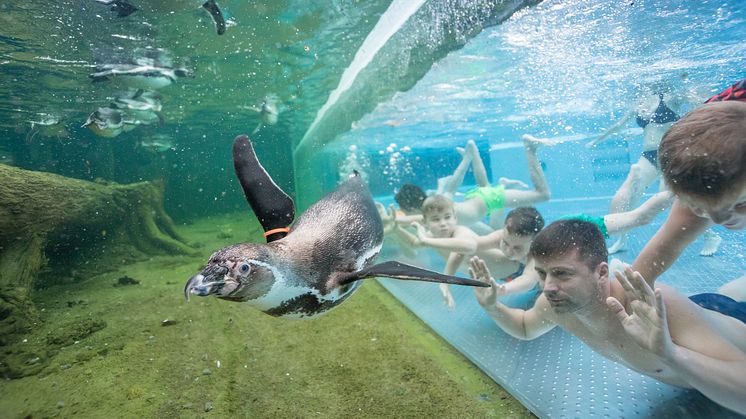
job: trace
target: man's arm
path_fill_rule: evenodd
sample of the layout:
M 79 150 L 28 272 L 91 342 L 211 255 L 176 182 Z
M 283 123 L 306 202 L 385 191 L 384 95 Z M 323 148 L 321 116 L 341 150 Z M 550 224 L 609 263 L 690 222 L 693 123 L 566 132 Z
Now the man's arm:
M 711 222 L 707 219 L 699 217 L 677 199 L 673 205 L 667 219 L 657 232 L 650 240 L 632 264 L 632 269 L 639 272 L 649 284 L 653 284 L 658 276 L 664 272 L 672 265 L 687 246 L 692 242 L 710 226 Z
M 659 357 L 674 371 L 690 385 L 715 402 L 740 413 L 746 413 L 746 354 L 717 332 L 704 317 L 701 309 L 672 287 L 660 286 L 654 291 L 639 274 L 627 268 L 624 273 L 616 273 L 617 279 L 624 288 L 631 314 L 613 297 L 607 298 L 607 304 L 616 314 L 630 339 Z M 735 322 L 733 327 L 740 327 L 746 334 L 746 326 Z
M 515 338 L 523 340 L 532 340 L 552 330 L 556 325 L 549 315 L 551 309 L 544 296 L 540 295 L 533 307 L 528 310 L 510 308 L 496 300 L 498 285 L 491 276 L 485 263 L 479 257 L 473 257 L 470 261 L 470 273 L 473 279 L 490 284 L 491 288 L 474 287 L 475 296 L 480 305 L 501 329 Z

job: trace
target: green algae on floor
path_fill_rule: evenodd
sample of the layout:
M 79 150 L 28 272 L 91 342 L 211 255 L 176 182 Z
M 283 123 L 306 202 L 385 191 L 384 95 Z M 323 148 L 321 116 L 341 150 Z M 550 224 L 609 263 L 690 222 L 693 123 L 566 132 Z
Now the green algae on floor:
M 181 229 L 189 241 L 201 246 L 202 256 L 155 257 L 81 282 L 42 290 L 34 297 L 44 322 L 21 345 L 41 345 L 73 324 L 105 323 L 105 327 L 51 351 L 48 365 L 37 375 L 1 382 L 0 417 L 11 417 L 351 417 L 530 417 L 531 413 L 417 319 L 375 281 L 366 282 L 350 300 L 320 318 L 309 320 L 275 319 L 242 304 L 210 298 L 195 298 L 185 304 L 182 293 L 184 283 L 206 260 L 210 253 L 223 245 L 259 237 L 257 225 L 249 225 L 246 215 L 206 219 Z M 118 277 L 126 276 L 139 280 L 139 284 L 115 287 Z

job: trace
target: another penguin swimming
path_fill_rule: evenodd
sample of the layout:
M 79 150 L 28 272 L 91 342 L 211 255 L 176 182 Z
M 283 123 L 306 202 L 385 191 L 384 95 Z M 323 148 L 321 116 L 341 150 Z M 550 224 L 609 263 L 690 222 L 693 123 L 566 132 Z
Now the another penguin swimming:
M 135 64 L 105 64 L 97 66 L 97 71 L 89 75 L 93 82 L 98 82 L 116 79 L 124 82 L 126 86 L 143 89 L 157 89 L 167 86 L 176 81 L 177 77 L 186 77 L 191 73 L 185 68 L 172 68 L 155 66 L 152 60 L 144 59 Z
M 264 125 L 275 125 L 278 121 L 279 116 L 278 97 L 274 94 L 269 94 L 265 96 L 261 106 L 244 106 L 242 108 L 251 110 L 260 114 L 260 121 L 252 132 L 252 135 L 257 133 Z
M 126 17 L 138 10 L 138 8 L 131 4 L 126 0 L 95 0 L 96 2 L 107 5 L 112 5 L 111 10 L 116 12 L 118 17 Z
M 206 267 L 187 282 L 184 291 L 187 301 L 191 293 L 201 296 L 214 295 L 226 300 L 246 302 L 264 312 L 276 317 L 312 317 L 327 311 L 341 303 L 357 289 L 361 279 L 379 276 L 392 278 L 446 283 L 473 286 L 487 286 L 481 282 L 441 274 L 392 261 L 373 265 L 383 243 L 382 222 L 369 192 L 359 176 L 352 177 L 303 213 L 291 228 L 287 228 L 294 219 L 294 203 L 272 180 L 259 162 L 248 137 L 239 135 L 233 143 L 233 156 L 236 173 L 247 199 L 265 230 L 268 244 L 246 243 L 230 246 L 217 251 L 210 258 Z
M 124 117 L 121 111 L 106 107 L 100 107 L 89 116 L 86 121 L 81 127 L 88 128 L 95 134 L 102 137 L 111 138 L 115 137 L 125 131 L 124 121 Z
M 226 23 L 223 14 L 214 0 L 207 0 L 202 6 L 210 15 L 216 27 L 217 34 L 220 35 L 224 34 L 226 29 Z

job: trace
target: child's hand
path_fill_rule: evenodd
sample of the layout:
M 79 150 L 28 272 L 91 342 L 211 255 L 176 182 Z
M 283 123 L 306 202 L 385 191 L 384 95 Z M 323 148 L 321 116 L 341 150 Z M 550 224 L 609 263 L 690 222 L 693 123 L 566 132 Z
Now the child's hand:
M 490 288 L 480 287 L 474 287 L 473 289 L 478 302 L 482 307 L 490 307 L 496 304 L 497 296 L 505 294 L 506 290 L 504 285 L 498 285 L 494 279 L 491 276 L 489 269 L 486 264 L 481 258 L 474 256 L 469 260 L 469 272 L 472 278 L 475 280 L 490 284 Z
M 418 222 L 412 222 L 412 224 L 411 225 L 415 227 L 417 237 L 421 243 L 422 242 L 425 241 L 428 237 L 427 229 L 421 224 Z
M 439 285 L 444 302 L 448 310 L 451 311 L 455 310 L 455 301 L 450 290 L 449 286 L 446 284 L 439 284 Z

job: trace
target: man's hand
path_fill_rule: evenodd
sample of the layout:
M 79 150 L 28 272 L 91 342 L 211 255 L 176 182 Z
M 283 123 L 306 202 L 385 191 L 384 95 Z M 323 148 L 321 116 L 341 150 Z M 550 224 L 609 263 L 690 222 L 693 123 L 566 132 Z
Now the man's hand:
M 469 260 L 469 273 L 474 280 L 490 284 L 490 288 L 482 287 L 473 287 L 476 299 L 481 306 L 486 307 L 491 307 L 495 305 L 497 300 L 497 297 L 506 293 L 505 284 L 497 284 L 496 282 L 491 276 L 489 269 L 486 264 L 481 258 L 474 256 Z
M 616 277 L 624 289 L 626 298 L 632 314 L 628 314 L 623 305 L 615 297 L 608 297 L 606 302 L 610 309 L 614 312 L 624 328 L 627 335 L 635 342 L 642 347 L 665 359 L 670 359 L 673 353 L 674 344 L 669 333 L 666 310 L 661 293 L 659 289 L 653 290 L 639 273 L 627 267 L 622 275 L 620 271 L 615 272 Z

